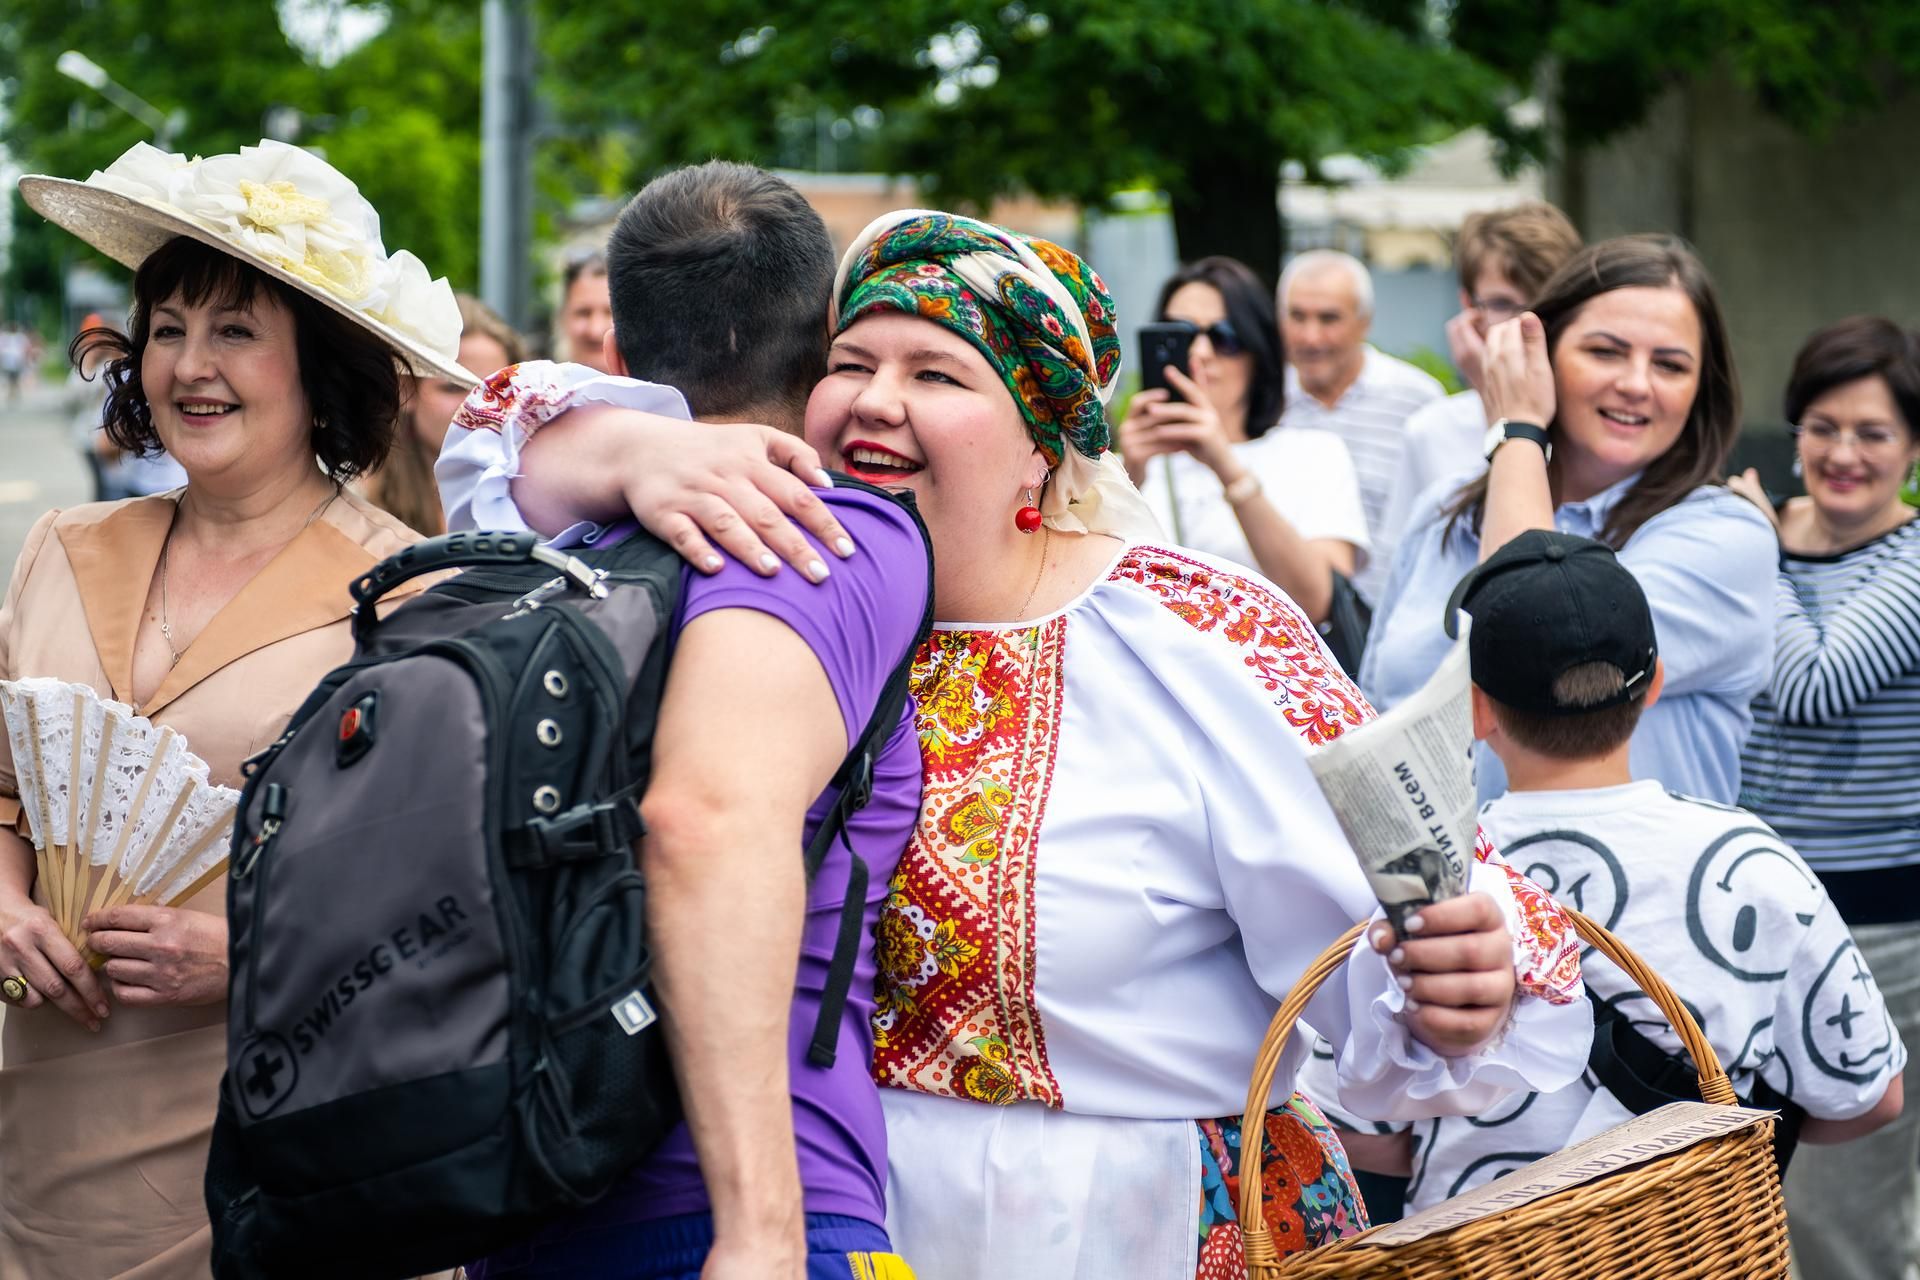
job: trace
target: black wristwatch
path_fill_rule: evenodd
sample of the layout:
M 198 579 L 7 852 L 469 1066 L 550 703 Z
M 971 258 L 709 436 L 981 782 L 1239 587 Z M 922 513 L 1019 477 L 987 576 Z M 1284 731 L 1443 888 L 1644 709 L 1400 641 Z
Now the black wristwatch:
M 1548 431 L 1543 427 L 1535 423 L 1501 417 L 1490 426 L 1483 440 L 1483 452 L 1489 462 L 1502 444 L 1509 440 L 1518 439 L 1530 440 L 1539 445 L 1545 457 L 1550 461 L 1552 448 Z

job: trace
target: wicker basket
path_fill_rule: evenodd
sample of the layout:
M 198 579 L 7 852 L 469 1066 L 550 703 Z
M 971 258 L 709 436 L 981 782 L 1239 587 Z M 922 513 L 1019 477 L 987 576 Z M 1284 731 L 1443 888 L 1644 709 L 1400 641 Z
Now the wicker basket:
M 1367 1232 L 1281 1260 L 1260 1209 L 1262 1143 L 1244 1145 L 1238 1209 L 1251 1280 L 1723 1280 L 1786 1280 L 1788 1269 L 1786 1219 L 1771 1142 L 1773 1123 L 1770 1119 L 1503 1212 L 1404 1245 L 1369 1246 Z M 1603 926 L 1568 908 L 1578 932 L 1624 971 L 1665 1013 L 1699 1070 L 1701 1094 L 1708 1103 L 1735 1105 L 1738 1101 L 1713 1049 L 1673 991 Z M 1364 926 L 1356 926 L 1319 957 L 1296 984 L 1269 1028 L 1255 1067 L 1245 1113 L 1258 1114 L 1266 1108 L 1277 1067 L 1295 1023 L 1315 991 L 1346 959 Z

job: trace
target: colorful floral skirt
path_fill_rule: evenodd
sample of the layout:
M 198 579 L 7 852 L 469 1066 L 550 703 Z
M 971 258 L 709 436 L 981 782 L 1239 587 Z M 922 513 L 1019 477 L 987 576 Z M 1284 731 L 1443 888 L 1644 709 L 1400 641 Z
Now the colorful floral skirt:
M 1369 1226 L 1359 1192 L 1337 1134 L 1310 1100 L 1298 1092 L 1265 1116 L 1262 1185 L 1263 1216 L 1282 1257 L 1364 1231 Z M 1243 1239 L 1237 1217 L 1242 1126 L 1240 1117 L 1196 1121 L 1202 1156 L 1202 1182 L 1198 1219 L 1199 1244 L 1197 1280 L 1244 1280 L 1246 1273 Z

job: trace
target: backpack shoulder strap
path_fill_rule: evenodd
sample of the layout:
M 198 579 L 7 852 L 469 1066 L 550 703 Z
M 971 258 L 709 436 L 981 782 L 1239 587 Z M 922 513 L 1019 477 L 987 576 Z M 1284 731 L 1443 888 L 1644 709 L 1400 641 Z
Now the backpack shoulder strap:
M 1698 1069 L 1683 1055 L 1669 1054 L 1631 1024 L 1617 1006 L 1589 994 L 1596 1026 L 1588 1063 L 1596 1079 L 1629 1111 L 1640 1116 L 1673 1102 L 1697 1102 L 1700 1098 Z M 1756 1075 L 1742 1104 L 1779 1112 L 1774 1135 L 1774 1153 L 1783 1176 L 1797 1142 L 1804 1109 Z
M 830 1068 L 836 1060 L 839 1030 L 861 941 L 869 870 L 846 835 L 849 820 L 871 800 L 875 764 L 906 705 L 914 660 L 932 625 L 933 556 L 930 538 L 909 494 L 896 495 L 836 473 L 835 488 L 854 488 L 890 498 L 908 512 L 921 536 L 928 558 L 927 590 L 920 623 L 909 646 L 880 692 L 872 715 L 831 781 L 838 798 L 807 846 L 804 863 L 807 882 L 811 884 L 836 838 L 846 845 L 849 855 L 849 874 L 834 949 L 808 1053 L 810 1064 Z
M 1700 1100 L 1698 1071 L 1684 1055 L 1670 1055 L 1632 1025 L 1615 1005 L 1590 993 L 1595 1029 L 1588 1064 L 1597 1079 L 1628 1111 L 1641 1116 L 1671 1102 Z

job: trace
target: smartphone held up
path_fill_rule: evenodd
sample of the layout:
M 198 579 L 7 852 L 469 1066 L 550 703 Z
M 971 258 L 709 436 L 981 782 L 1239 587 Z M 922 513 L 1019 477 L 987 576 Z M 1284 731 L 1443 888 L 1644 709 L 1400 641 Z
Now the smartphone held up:
M 1194 325 L 1183 321 L 1161 321 L 1143 324 L 1139 330 L 1142 389 L 1164 389 L 1173 400 L 1184 398 L 1178 390 L 1170 385 L 1165 372 L 1168 366 L 1175 368 L 1182 374 L 1191 377 L 1190 347 L 1198 331 Z

